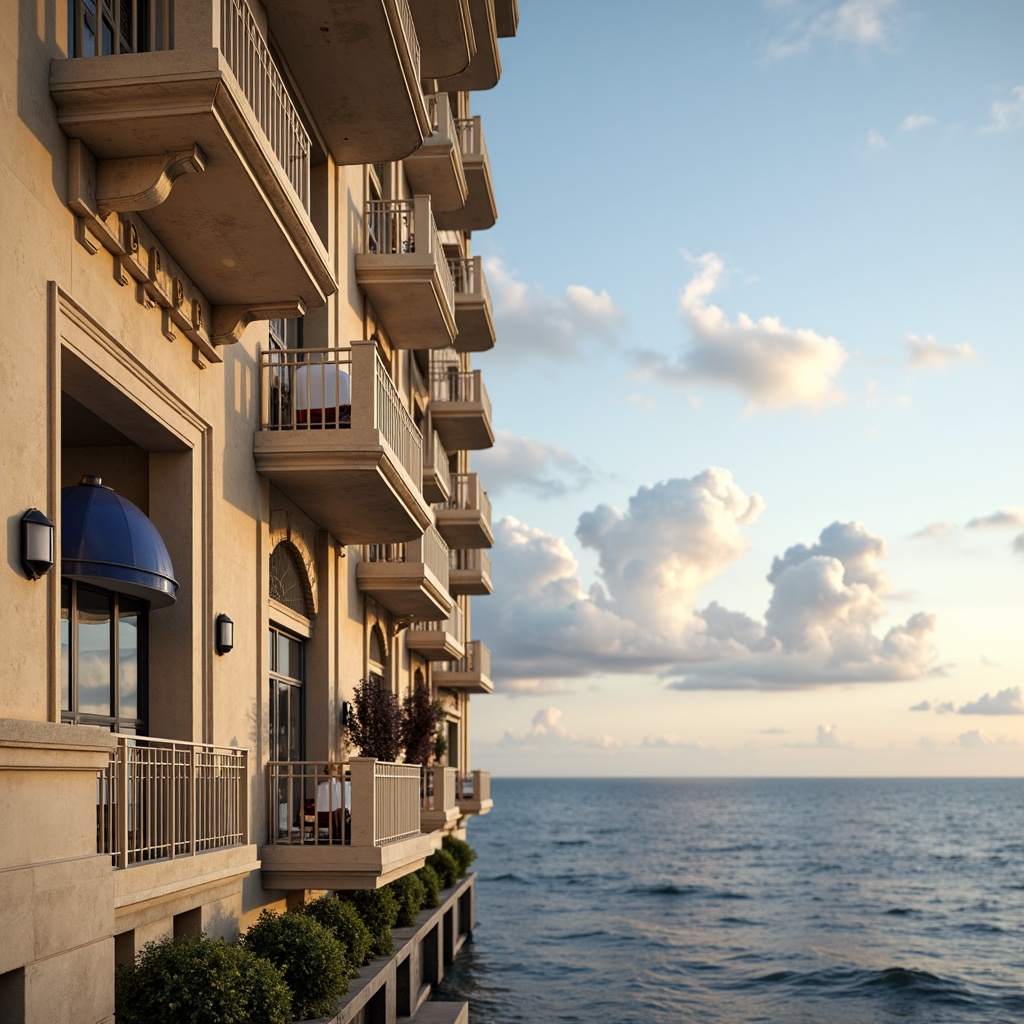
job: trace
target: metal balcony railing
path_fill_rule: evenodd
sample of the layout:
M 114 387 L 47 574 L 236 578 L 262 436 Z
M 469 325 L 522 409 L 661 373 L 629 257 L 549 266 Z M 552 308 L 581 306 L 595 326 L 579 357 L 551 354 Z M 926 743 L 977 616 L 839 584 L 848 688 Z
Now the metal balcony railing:
M 456 295 L 471 296 L 478 298 L 489 307 L 492 305 L 489 289 L 482 267 L 482 258 L 478 256 L 469 258 L 449 258 L 448 263 L 453 279 Z
M 485 417 L 490 420 L 492 413 L 490 400 L 479 370 L 461 370 L 458 363 L 448 355 L 449 350 L 436 350 L 440 355 L 435 356 L 435 352 L 431 351 L 430 377 L 431 400 L 440 402 L 478 403 L 482 405 Z
M 407 0 L 395 0 L 400 22 L 408 47 L 410 55 L 415 71 L 415 81 L 419 81 L 421 77 L 421 49 L 411 10 Z
M 439 670 L 455 673 L 476 674 L 489 677 L 491 673 L 491 651 L 480 641 L 471 641 L 465 647 L 466 653 L 461 659 L 439 664 Z
M 468 118 L 455 118 L 455 126 L 459 138 L 461 151 L 464 157 L 475 157 L 488 161 L 488 155 L 481 124 L 481 119 L 478 115 Z
M 450 571 L 461 571 L 476 572 L 486 576 L 490 576 L 491 570 L 491 561 L 488 552 L 482 549 L 450 549 Z
M 69 5 L 68 42 L 68 55 L 75 57 L 107 56 L 116 54 L 149 52 L 171 49 L 173 0 L 73 0 Z
M 421 538 L 408 542 L 363 545 L 362 556 L 366 562 L 420 562 L 426 566 L 440 583 L 447 589 L 449 575 L 450 555 L 448 546 L 435 526 L 430 524 Z
M 450 492 L 451 496 L 445 504 L 446 509 L 474 510 L 479 512 L 482 519 L 490 526 L 492 518 L 492 505 L 487 493 L 480 484 L 479 476 L 475 473 L 457 473 L 452 475 Z
M 447 454 L 440 440 L 438 433 L 434 429 L 429 437 L 425 439 L 424 470 L 432 470 L 445 492 L 452 494 L 451 476 Z
M 447 619 L 426 622 L 414 623 L 409 627 L 410 632 L 421 630 L 425 632 L 444 632 L 450 634 L 461 646 L 463 642 L 464 632 L 463 615 L 462 610 L 458 603 L 454 603 L 450 614 Z
M 424 768 L 424 780 L 421 810 L 430 811 L 445 811 L 457 809 L 458 803 L 458 772 L 457 768 L 440 767 Z
M 110 855 L 116 868 L 189 856 L 248 843 L 248 751 L 241 748 L 151 738 L 120 736 L 107 768 L 97 774 L 97 853 Z

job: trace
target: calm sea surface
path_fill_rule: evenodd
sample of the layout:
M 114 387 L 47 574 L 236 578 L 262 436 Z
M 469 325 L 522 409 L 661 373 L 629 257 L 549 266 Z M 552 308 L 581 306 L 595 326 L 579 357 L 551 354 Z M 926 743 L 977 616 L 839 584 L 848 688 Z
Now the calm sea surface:
M 1024 1023 L 1024 781 L 1003 780 L 493 780 L 494 811 L 470 824 L 469 839 L 478 852 L 478 925 L 441 997 L 471 1000 L 471 1024 L 545 1024 L 550 1021 L 738 1024 L 744 1022 L 855 1024 L 896 1021 L 942 1024 Z

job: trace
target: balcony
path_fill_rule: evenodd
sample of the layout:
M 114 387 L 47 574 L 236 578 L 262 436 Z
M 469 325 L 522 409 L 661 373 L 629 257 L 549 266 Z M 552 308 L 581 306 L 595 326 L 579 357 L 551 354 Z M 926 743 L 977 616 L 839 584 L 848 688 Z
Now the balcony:
M 253 442 L 256 469 L 343 544 L 396 542 L 418 539 L 432 523 L 432 513 L 422 494 L 422 440 L 372 342 L 353 342 L 351 349 L 292 349 L 260 353 L 261 421 Z
M 434 525 L 429 525 L 422 538 L 404 543 L 366 545 L 363 551 L 363 558 L 357 566 L 357 585 L 360 592 L 370 596 L 394 615 L 407 620 L 430 620 L 450 614 L 454 602 L 448 590 L 449 548 Z
M 449 267 L 454 281 L 456 317 L 458 332 L 454 346 L 457 352 L 465 353 L 486 351 L 494 347 L 496 336 L 492 311 L 492 303 L 480 256 L 467 259 L 449 259 Z
M 462 162 L 462 152 L 460 139 L 447 94 L 441 93 L 427 97 L 428 116 L 431 124 L 431 133 L 421 148 L 406 157 L 404 167 L 411 188 L 415 194 L 429 194 L 434 211 L 461 209 L 466 203 L 469 193 Z
M 452 661 L 463 657 L 465 653 L 462 609 L 457 603 L 453 603 L 451 612 L 447 619 L 423 622 L 410 626 L 406 633 L 406 646 L 430 661 Z
M 492 513 L 490 499 L 480 483 L 478 475 L 474 473 L 453 474 L 452 481 L 453 487 L 451 496 L 445 505 L 434 510 L 437 527 L 451 548 L 460 549 L 491 548 L 494 539 L 491 525 Z
M 452 549 L 450 553 L 449 592 L 454 596 L 482 596 L 491 594 L 493 590 L 491 575 L 491 561 L 487 552 L 479 549 Z
M 429 424 L 424 441 L 423 494 L 428 502 L 446 502 L 450 498 L 452 486 L 447 454 L 436 431 Z
M 173 9 L 178 24 L 188 24 L 170 49 L 168 37 L 149 39 L 150 52 L 79 56 L 51 61 L 50 92 L 61 128 L 70 139 L 68 204 L 107 249 L 120 255 L 127 249 L 118 239 L 117 214 L 136 213 L 212 305 L 214 342 L 238 340 L 237 322 L 247 310 L 296 309 L 321 305 L 337 290 L 328 255 L 309 217 L 310 140 L 283 77 L 244 0 L 178 0 Z M 78 30 L 77 53 L 89 53 Z M 73 13 L 81 14 L 85 0 L 73 0 Z M 147 276 L 140 260 L 139 280 Z M 134 0 L 137 9 L 147 0 Z
M 491 405 L 480 371 L 461 370 L 454 349 L 443 353 L 431 353 L 430 370 L 431 401 L 430 405 L 431 421 L 446 451 L 478 450 L 492 447 L 494 442 Z
M 341 779 L 325 775 L 323 762 L 271 762 L 268 766 L 268 844 L 261 848 L 262 876 L 264 889 L 374 889 L 421 867 L 432 851 L 431 837 L 421 832 L 421 766 L 378 762 L 371 758 L 352 758 L 349 765 L 341 765 Z
M 447 92 L 491 89 L 496 85 L 501 76 L 501 64 L 498 46 L 498 35 L 495 0 L 469 0 L 473 34 L 477 48 L 467 69 L 459 74 L 438 79 L 438 87 Z M 499 5 L 507 8 L 509 0 L 499 0 Z
M 489 694 L 493 692 L 493 684 L 490 678 L 491 656 L 489 649 L 479 641 L 470 641 L 466 646 L 466 653 L 462 658 L 451 662 L 441 663 L 435 667 L 432 674 L 435 687 L 458 690 L 465 693 Z
M 458 804 L 461 815 L 482 815 L 488 813 L 493 806 L 490 789 L 490 773 L 483 771 L 474 771 L 469 775 L 461 777 L 458 784 Z
M 107 767 L 97 775 L 97 852 L 111 857 L 115 870 L 114 897 L 117 920 L 130 928 L 138 905 L 158 900 L 181 910 L 203 902 L 198 893 L 216 887 L 239 892 L 243 878 L 258 866 L 255 847 L 249 845 L 248 778 L 248 751 L 240 748 L 144 737 L 119 736 Z
M 498 38 L 514 37 L 517 32 L 519 16 L 517 0 L 494 0 L 495 21 Z
M 468 190 L 468 195 L 465 205 L 456 211 L 437 214 L 438 228 L 469 231 L 484 230 L 493 226 L 497 218 L 495 195 L 491 177 L 489 158 L 479 115 L 471 118 L 457 119 L 455 123 L 460 142 L 462 162 Z
M 450 346 L 456 334 L 454 285 L 435 224 L 429 195 L 418 195 L 412 200 L 371 200 L 366 204 L 364 250 L 355 256 L 356 280 L 381 318 L 393 346 L 402 349 L 429 349 Z
M 422 78 L 434 79 L 458 74 L 467 69 L 476 49 L 469 0 L 409 0 L 421 46 Z
M 421 50 L 408 0 L 305 0 L 297 5 L 293 0 L 263 0 L 272 37 L 288 66 L 334 159 L 343 165 L 399 160 L 417 148 L 430 131 L 421 86 Z
M 435 767 L 424 769 L 424 784 L 421 809 L 421 830 L 426 833 L 448 830 L 457 826 L 461 813 L 458 800 L 458 772 L 457 768 Z

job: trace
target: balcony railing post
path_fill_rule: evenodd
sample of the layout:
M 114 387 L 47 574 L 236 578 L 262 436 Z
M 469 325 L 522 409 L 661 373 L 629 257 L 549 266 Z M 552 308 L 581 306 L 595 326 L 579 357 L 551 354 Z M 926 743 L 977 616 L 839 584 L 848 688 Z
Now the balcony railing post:
M 235 800 L 238 817 L 238 825 L 242 844 L 248 845 L 250 839 L 249 816 L 249 790 L 248 767 L 248 750 L 242 753 L 241 766 L 237 774 Z M 272 835 L 272 831 L 267 834 Z
M 372 431 L 378 422 L 377 409 L 376 364 L 376 344 L 373 340 L 352 341 L 352 384 L 353 398 L 351 414 L 351 427 L 353 431 L 366 433 Z M 358 394 L 358 401 L 354 400 Z
M 116 792 L 116 817 L 117 867 L 125 869 L 128 865 L 129 823 L 128 784 L 128 746 L 126 740 L 118 738 L 118 758 L 114 785 Z
M 374 846 L 376 838 L 378 810 L 375 789 L 375 777 L 376 759 L 359 757 L 351 759 L 352 806 L 351 813 L 351 834 L 353 846 Z

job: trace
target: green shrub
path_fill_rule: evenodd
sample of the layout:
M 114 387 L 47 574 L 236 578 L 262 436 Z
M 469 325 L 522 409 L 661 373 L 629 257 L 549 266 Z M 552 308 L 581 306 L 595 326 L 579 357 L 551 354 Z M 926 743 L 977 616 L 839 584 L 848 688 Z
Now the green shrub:
M 476 858 L 476 853 L 470 845 L 465 841 L 453 836 L 445 835 L 442 840 L 442 848 L 453 856 L 458 866 L 459 872 L 459 877 L 464 877 L 470 866 Z
M 395 950 L 390 930 L 395 926 L 399 912 L 398 902 L 393 893 L 386 887 L 375 890 L 355 890 L 339 893 L 339 898 L 351 903 L 355 908 L 370 932 L 372 938 L 371 953 L 372 958 L 392 956 Z
M 388 886 L 394 894 L 399 906 L 399 912 L 396 923 L 398 927 L 410 927 L 416 924 L 416 918 L 426 899 L 426 890 L 422 881 L 413 874 L 408 874 L 397 879 Z
M 313 918 L 330 931 L 346 951 L 353 977 L 357 973 L 358 967 L 369 962 L 372 943 L 372 935 L 353 904 L 339 899 L 332 895 L 326 895 L 304 906 L 304 912 Z
M 277 965 L 282 971 L 292 994 L 292 1008 L 295 1019 L 332 1015 L 337 998 L 348 991 L 348 981 L 351 971 L 345 951 L 331 932 L 311 916 L 300 913 L 277 914 L 265 909 L 242 939 L 245 948 Z
M 433 853 L 427 860 L 427 864 L 438 874 L 442 888 L 446 889 L 452 886 L 459 880 L 459 869 L 458 864 L 453 855 L 446 850 L 442 849 Z
M 437 873 L 430 865 L 426 864 L 415 873 L 424 886 L 425 892 L 424 906 L 430 909 L 439 907 L 438 893 L 441 887 L 440 879 Z
M 116 976 L 116 1015 L 118 1024 L 226 1024 L 286 1024 L 292 1020 L 291 995 L 282 972 L 272 963 L 244 949 L 202 935 L 174 942 L 169 939 L 147 944 L 132 966 L 119 966 Z

